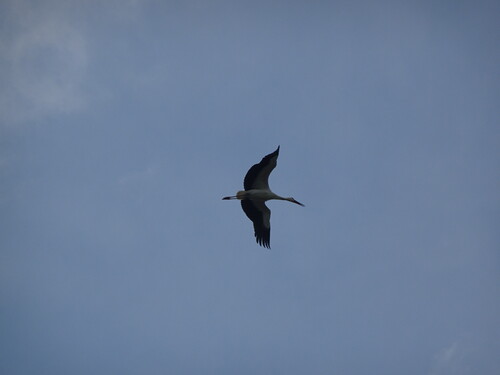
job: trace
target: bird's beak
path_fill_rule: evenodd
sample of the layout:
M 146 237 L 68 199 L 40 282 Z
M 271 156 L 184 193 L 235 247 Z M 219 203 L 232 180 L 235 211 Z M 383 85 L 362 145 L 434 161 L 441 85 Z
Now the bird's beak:
M 291 200 L 292 202 L 297 204 L 303 207 L 305 207 L 304 204 L 301 203 L 297 201 L 293 198 Z

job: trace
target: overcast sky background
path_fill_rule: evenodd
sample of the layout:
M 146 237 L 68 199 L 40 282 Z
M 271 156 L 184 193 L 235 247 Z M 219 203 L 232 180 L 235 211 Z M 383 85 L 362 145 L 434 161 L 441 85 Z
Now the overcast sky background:
M 499 1 L 41 1 L 7 0 L 0 3 L 0 368 L 1 374 L 407 374 L 411 375 L 498 374 L 500 370 L 500 210 L 499 47 Z M 294 197 L 307 207 L 272 201 L 271 251 L 256 245 L 251 224 L 237 202 L 220 201 L 240 189 L 247 169 L 280 145 L 282 152 L 269 183 L 276 193 Z

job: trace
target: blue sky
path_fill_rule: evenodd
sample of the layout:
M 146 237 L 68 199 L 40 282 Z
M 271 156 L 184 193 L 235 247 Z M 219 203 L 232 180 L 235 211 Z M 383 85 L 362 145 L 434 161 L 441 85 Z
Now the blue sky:
M 500 177 L 498 2 L 492 1 L 292 1 L 288 2 L 194 1 L 10 1 L 0 4 L 0 372 L 7 374 L 411 374 L 420 375 L 497 374 L 500 369 L 499 231 Z M 272 213 L 271 251 L 256 245 L 251 225 L 237 202 L 220 201 L 240 189 L 247 169 L 281 144 L 280 158 L 269 182 L 276 193 L 303 201 L 305 208 L 283 202 L 269 202 Z

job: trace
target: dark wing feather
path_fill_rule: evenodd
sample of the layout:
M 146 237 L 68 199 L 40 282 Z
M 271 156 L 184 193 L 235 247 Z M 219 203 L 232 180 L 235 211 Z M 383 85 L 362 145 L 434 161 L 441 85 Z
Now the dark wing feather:
M 269 189 L 268 182 L 268 178 L 273 169 L 276 167 L 280 146 L 272 153 L 265 156 L 261 161 L 261 162 L 252 166 L 247 173 L 244 179 L 244 190 L 257 189 Z
M 241 205 L 243 210 L 249 219 L 253 222 L 254 230 L 255 237 L 258 244 L 265 247 L 270 248 L 270 215 L 271 213 L 268 207 L 265 205 L 263 201 L 255 201 L 244 199 L 246 200 L 241 200 Z

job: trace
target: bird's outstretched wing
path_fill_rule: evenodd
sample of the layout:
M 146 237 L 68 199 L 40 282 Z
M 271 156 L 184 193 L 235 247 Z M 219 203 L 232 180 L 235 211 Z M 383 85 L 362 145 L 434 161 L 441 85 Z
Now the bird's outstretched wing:
M 265 205 L 264 201 L 254 201 L 246 199 L 241 200 L 241 205 L 243 210 L 249 219 L 253 222 L 254 230 L 255 237 L 258 244 L 264 247 L 270 248 L 270 218 L 271 212 L 267 206 Z
M 244 179 L 244 190 L 257 189 L 269 189 L 268 180 L 270 174 L 277 164 L 277 160 L 279 153 L 280 146 L 272 153 L 265 156 L 261 161 L 261 162 L 252 166 L 247 173 Z

